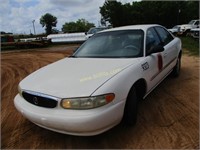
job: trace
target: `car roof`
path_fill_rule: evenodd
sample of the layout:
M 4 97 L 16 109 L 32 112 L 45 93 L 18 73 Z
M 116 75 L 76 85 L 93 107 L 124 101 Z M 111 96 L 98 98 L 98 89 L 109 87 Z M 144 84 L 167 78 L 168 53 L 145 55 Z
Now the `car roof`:
M 147 29 L 151 27 L 159 26 L 161 25 L 155 24 L 144 24 L 146 25 L 143 24 L 141 25 L 133 25 L 118 27 L 109 29 L 105 30 L 104 30 L 100 32 L 99 33 L 111 31 L 128 30 L 142 30 L 146 31 Z

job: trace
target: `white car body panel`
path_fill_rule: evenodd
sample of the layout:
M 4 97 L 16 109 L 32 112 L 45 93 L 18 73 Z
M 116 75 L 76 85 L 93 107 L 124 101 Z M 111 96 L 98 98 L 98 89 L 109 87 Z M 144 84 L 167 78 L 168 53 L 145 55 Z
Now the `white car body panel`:
M 165 46 L 165 50 L 169 48 L 168 57 L 165 53 L 165 59 L 169 59 L 163 65 L 164 66 L 162 67 L 167 66 L 164 70 L 160 71 L 159 71 L 158 67 L 154 67 L 158 65 L 158 60 L 157 55 L 159 54 L 153 54 L 150 56 L 141 58 L 140 62 L 136 65 L 132 65 L 127 68 L 121 72 L 116 76 L 112 78 L 98 89 L 94 94 L 95 95 L 99 95 L 104 94 L 107 90 L 108 94 L 115 90 L 116 96 L 117 98 L 118 96 L 120 100 L 126 99 L 129 91 L 133 84 L 131 83 L 135 83 L 138 79 L 145 79 L 145 81 L 148 81 L 147 86 L 146 92 L 147 94 L 153 89 L 157 86 L 157 84 L 161 82 L 165 77 L 168 73 L 170 73 L 172 69 L 175 65 L 177 60 L 177 57 L 172 57 L 174 59 L 170 59 L 171 57 L 172 55 L 177 56 L 178 56 L 176 49 L 180 49 L 178 48 L 174 45 L 173 44 L 166 47 Z M 142 65 L 146 63 L 147 61 L 148 63 L 149 68 L 147 70 L 143 70 Z M 174 43 L 178 42 L 178 38 L 175 38 L 173 43 Z M 155 77 L 153 76 L 158 75 Z M 163 52 L 166 53 L 166 52 L 167 51 Z
M 22 115 L 29 119 L 32 122 L 42 127 L 58 132 L 68 134 L 86 136 L 99 134 L 111 128 L 116 125 L 120 122 L 123 115 L 123 111 L 124 103 L 126 101 L 123 101 L 114 105 L 110 104 L 95 109 L 85 110 L 69 110 L 56 108 L 49 111 L 49 109 L 43 109 L 45 108 L 35 106 L 23 100 L 23 98 L 19 95 L 18 94 L 15 98 L 15 105 L 19 112 L 20 111 Z
M 19 94 L 15 97 L 14 104 L 18 111 L 31 121 L 36 124 L 47 129 L 62 133 L 76 135 L 88 136 L 89 135 L 94 135 L 102 133 L 118 124 L 122 119 L 127 96 L 131 88 L 137 81 L 142 80 L 145 82 L 145 91 L 143 98 L 147 96 L 172 70 L 176 64 L 177 60 L 181 51 L 181 40 L 173 36 L 174 39 L 168 44 L 164 46 L 164 51 L 146 56 L 145 47 L 144 48 L 144 56 L 136 58 L 65 58 L 38 70 L 33 73 L 20 82 L 19 86 L 22 90 L 26 90 L 39 93 L 57 98 L 58 105 L 54 108 L 47 108 L 36 106 L 28 102 Z M 81 97 L 85 97 L 103 95 L 108 93 L 114 93 L 115 97 L 113 101 L 103 106 L 91 109 L 79 110 L 63 109 L 61 105 L 61 100 L 65 98 Z M 109 29 L 100 32 L 100 33 L 105 32 L 123 30 L 129 30 L 140 29 L 144 31 L 145 38 L 146 36 L 146 30 L 159 25 L 141 25 L 139 26 L 129 26 Z M 146 44 L 146 38 L 144 39 L 144 46 Z M 160 58 L 162 62 L 160 67 Z
M 191 31 L 190 30 L 198 27 L 199 25 L 199 20 L 192 20 L 187 24 L 177 25 L 178 27 L 178 34 L 182 34 L 187 31 Z M 193 24 L 190 23 L 191 21 L 192 23 Z
M 177 33 L 178 32 L 178 28 L 179 27 L 175 28 L 167 29 L 172 33 Z
M 137 64 L 141 58 L 133 59 L 105 59 L 101 58 L 97 59 L 93 58 L 87 59 L 89 58 L 66 58 L 38 70 L 27 77 L 19 84 L 24 89 L 28 89 L 32 91 L 43 93 L 61 98 L 77 97 L 81 97 L 90 96 L 96 89 L 113 76 L 127 67 L 132 64 Z M 34 83 L 43 83 L 41 84 L 32 84 Z M 47 77 L 48 74 L 48 79 Z

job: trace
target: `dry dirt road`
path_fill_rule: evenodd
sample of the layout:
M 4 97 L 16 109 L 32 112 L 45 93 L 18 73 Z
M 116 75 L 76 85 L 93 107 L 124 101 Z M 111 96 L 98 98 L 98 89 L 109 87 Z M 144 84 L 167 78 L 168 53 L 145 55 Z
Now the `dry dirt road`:
M 145 100 L 140 103 L 139 118 L 136 126 L 131 128 L 125 127 L 121 124 L 115 127 L 107 132 L 97 136 L 87 137 L 80 137 L 61 134 L 50 131 L 39 127 L 30 122 L 21 115 L 15 108 L 13 102 L 14 97 L 17 93 L 17 86 L 20 80 L 21 80 L 32 72 L 50 63 L 65 57 L 71 54 L 73 48 L 60 46 L 55 48 L 48 48 L 41 50 L 31 50 L 20 52 L 7 52 L 1 54 L 1 148 L 4 149 L 20 148 L 27 149 L 52 149 L 73 148 L 90 149 L 105 148 L 109 149 L 113 148 L 118 149 L 123 149 L 127 148 L 132 149 L 159 149 L 163 148 L 168 149 L 199 149 L 199 58 L 186 55 L 183 55 L 182 62 L 182 68 L 180 77 L 175 79 L 170 77 L 166 78 Z

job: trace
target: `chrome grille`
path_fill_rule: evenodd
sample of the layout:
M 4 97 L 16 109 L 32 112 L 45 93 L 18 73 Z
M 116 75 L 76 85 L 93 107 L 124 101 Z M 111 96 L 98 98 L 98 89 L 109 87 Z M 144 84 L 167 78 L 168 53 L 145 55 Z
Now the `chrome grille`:
M 34 105 L 42 107 L 51 108 L 55 108 L 57 106 L 57 102 L 56 100 L 49 97 L 44 97 L 38 94 L 34 94 L 29 92 L 23 91 L 22 94 L 23 98 L 28 102 Z

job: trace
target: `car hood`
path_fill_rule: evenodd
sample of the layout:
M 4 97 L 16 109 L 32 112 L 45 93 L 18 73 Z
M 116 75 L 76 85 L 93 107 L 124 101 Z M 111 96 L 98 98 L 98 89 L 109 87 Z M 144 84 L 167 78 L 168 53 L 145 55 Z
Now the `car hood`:
M 194 25 L 186 24 L 182 24 L 184 25 L 180 25 L 179 27 L 192 27 Z
M 124 69 L 129 66 L 135 64 L 139 62 L 141 58 L 116 59 L 111 59 L 97 58 L 99 59 L 91 58 L 65 58 L 40 69 L 31 74 L 21 81 L 19 85 L 22 90 L 27 90 L 41 93 L 61 98 L 74 97 L 80 97 L 89 96 L 99 87 L 111 78 Z
M 178 31 L 178 28 L 174 28 L 170 29 L 167 29 L 172 32 L 177 31 Z

